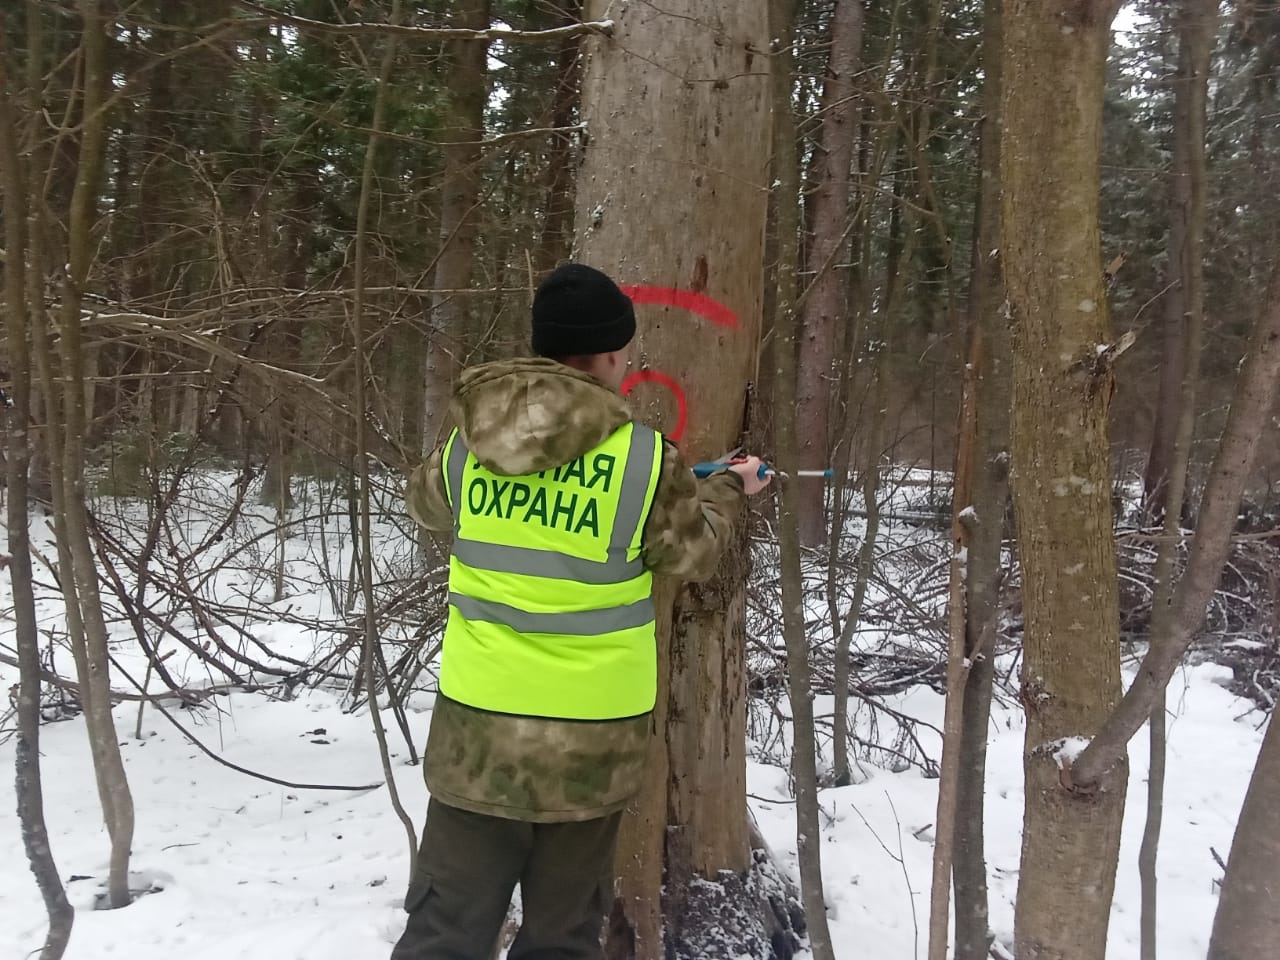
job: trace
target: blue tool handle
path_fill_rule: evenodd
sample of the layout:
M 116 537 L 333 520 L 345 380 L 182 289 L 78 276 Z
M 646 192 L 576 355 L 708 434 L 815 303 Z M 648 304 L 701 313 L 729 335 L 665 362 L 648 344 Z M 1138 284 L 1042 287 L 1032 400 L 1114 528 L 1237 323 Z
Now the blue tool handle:
M 724 471 L 733 465 L 733 460 L 729 462 L 709 462 L 696 464 L 691 468 L 697 477 L 704 478 L 718 472 Z M 803 470 L 797 471 L 795 475 L 799 477 L 820 477 L 829 480 L 833 478 L 833 471 L 830 467 L 825 469 Z M 770 465 L 762 463 L 757 474 L 760 479 L 770 476 L 777 475 L 777 471 Z
M 734 464 L 722 462 L 706 462 L 693 465 L 692 472 L 699 478 L 705 478 L 715 473 L 724 471 Z M 757 473 L 758 479 L 763 479 L 772 473 L 772 468 L 767 464 L 762 462 Z

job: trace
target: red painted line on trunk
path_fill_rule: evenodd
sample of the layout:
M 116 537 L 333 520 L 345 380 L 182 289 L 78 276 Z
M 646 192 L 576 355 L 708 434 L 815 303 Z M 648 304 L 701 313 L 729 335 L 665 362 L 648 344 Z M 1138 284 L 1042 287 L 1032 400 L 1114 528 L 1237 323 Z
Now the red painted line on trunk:
M 738 325 L 738 318 L 732 310 L 720 302 L 700 293 L 675 288 L 643 285 L 623 285 L 622 290 L 636 305 L 650 304 L 675 307 L 689 311 L 719 326 L 736 329 Z

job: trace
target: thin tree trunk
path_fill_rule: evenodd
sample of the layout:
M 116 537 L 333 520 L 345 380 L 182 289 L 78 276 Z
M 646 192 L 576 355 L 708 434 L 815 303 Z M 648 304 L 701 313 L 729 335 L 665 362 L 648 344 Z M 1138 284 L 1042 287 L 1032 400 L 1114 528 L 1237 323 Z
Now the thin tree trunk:
M 1238 820 L 1212 930 L 1207 960 L 1256 960 L 1280 956 L 1280 723 L 1273 717 L 1270 721 Z
M 552 135 L 548 150 L 542 224 L 535 266 L 538 271 L 550 271 L 568 252 L 572 235 L 574 179 L 571 162 L 574 152 L 574 133 L 563 132 Z M 581 39 L 575 37 L 562 40 L 556 58 L 556 83 L 551 120 L 554 127 L 569 127 L 573 121 L 580 99 L 580 61 Z M 582 0 L 569 0 L 559 5 L 562 11 L 562 25 L 578 22 L 582 15 Z
M 848 750 L 849 740 L 848 704 L 850 681 L 850 652 L 853 636 L 860 622 L 871 577 L 874 569 L 880 517 L 879 491 L 881 447 L 884 430 L 888 374 L 887 365 L 887 350 L 882 347 L 876 356 L 870 393 L 872 397 L 870 415 L 862 425 L 864 433 L 864 461 L 860 471 L 860 483 L 864 512 L 863 538 L 858 552 L 854 593 L 836 644 L 833 674 L 834 692 L 833 723 L 833 772 L 836 785 L 849 785 L 853 780 Z
M 1026 628 L 1021 695 L 1027 720 L 1024 755 L 1025 799 L 1020 879 L 1015 912 L 1016 953 L 1020 960 L 1104 960 L 1127 781 L 1126 764 L 1117 764 L 1088 799 L 1060 789 L 1057 761 L 1075 738 L 1090 738 L 1121 695 L 1117 579 L 1110 507 L 1108 409 L 1113 386 L 1111 333 L 1103 279 L 1098 212 L 1103 99 L 1109 28 L 1118 0 L 1007 0 L 1005 8 L 1001 146 L 1003 262 L 1013 328 L 1011 449 Z
M 1280 261 L 1274 269 L 1237 384 L 1228 419 L 1201 502 L 1195 536 L 1185 570 L 1173 598 L 1168 639 L 1152 644 L 1120 705 L 1107 717 L 1106 723 L 1064 774 L 1077 789 L 1091 786 L 1125 755 L 1126 745 L 1149 715 L 1203 622 L 1207 606 L 1215 591 L 1230 548 L 1239 507 L 1280 383 Z
M 465 290 L 472 284 L 481 186 L 480 168 L 486 88 L 488 40 L 455 40 L 445 43 L 450 59 L 445 92 L 445 121 L 439 133 L 443 157 L 440 193 L 439 248 L 434 262 L 433 285 L 436 290 Z M 432 293 L 422 375 L 421 440 L 425 451 L 439 446 L 448 430 L 448 408 L 452 390 L 464 361 L 460 345 L 472 342 L 470 297 Z M 460 0 L 452 10 L 451 26 L 469 29 L 487 29 L 490 24 L 490 0 Z M 419 548 L 424 570 L 442 574 L 448 562 L 439 542 L 420 529 Z
M 1165 295 L 1162 351 L 1159 382 L 1150 448 L 1143 474 L 1143 525 L 1150 526 L 1161 522 L 1170 470 L 1179 402 L 1178 391 L 1184 378 L 1185 364 L 1185 291 L 1182 273 L 1184 260 L 1180 253 L 1185 247 L 1185 227 L 1181 211 L 1176 209 L 1170 217 L 1168 251 L 1169 271 L 1165 280 L 1170 286 Z
M 1150 448 L 1143 476 L 1143 509 L 1144 525 L 1161 524 L 1165 508 L 1181 406 L 1179 397 L 1186 371 L 1186 323 L 1189 306 L 1186 271 L 1188 263 L 1188 220 L 1191 202 L 1189 144 L 1186 125 L 1190 120 L 1189 76 L 1185 74 L 1186 40 L 1179 39 L 1179 66 L 1173 82 L 1174 99 L 1171 185 L 1172 193 L 1169 209 L 1166 285 L 1160 376 Z M 1168 9 L 1164 14 L 1165 26 L 1171 26 L 1179 20 L 1177 9 Z M 1173 511 L 1181 516 L 1181 503 Z
M 984 784 L 971 782 L 976 767 L 985 775 L 985 728 L 981 733 L 981 745 L 975 744 L 975 716 L 986 720 L 990 707 L 990 667 L 974 691 L 977 701 L 971 708 L 967 701 L 975 664 L 990 657 L 994 639 L 995 592 L 1002 544 L 1001 525 L 1007 491 L 998 459 L 1008 431 L 1007 336 L 996 313 L 1002 293 L 998 259 L 992 253 L 999 245 L 999 144 L 990 115 L 985 118 L 979 150 L 979 191 L 975 206 L 975 234 L 968 308 L 969 347 L 962 382 L 952 500 L 952 555 L 949 588 L 949 638 L 943 744 L 935 832 L 929 948 L 930 960 L 946 960 L 952 887 L 957 843 L 967 842 L 964 930 L 970 951 L 988 946 L 985 870 L 982 851 L 981 795 Z M 998 117 L 1002 66 L 1000 4 L 988 3 L 984 10 L 984 103 Z M 930 118 L 927 99 L 921 122 L 927 133 L 917 136 L 914 145 L 928 207 L 940 232 L 943 225 L 928 166 L 927 127 Z M 930 5 L 930 46 L 925 91 L 931 97 L 936 74 L 937 36 L 942 4 Z M 939 236 L 951 315 L 951 270 L 949 237 Z M 988 337 L 996 343 L 989 384 L 985 360 Z M 977 851 L 963 832 L 974 827 L 975 790 L 977 794 Z M 961 895 L 957 889 L 957 950 L 962 924 L 959 914 Z M 976 576 L 970 566 L 980 545 Z M 983 514 L 994 530 L 982 527 Z M 959 820 L 962 809 L 969 815 L 966 821 Z M 984 423 L 979 431 L 980 404 Z
M 28 319 L 39 394 L 35 397 L 36 419 L 45 425 L 36 435 L 41 444 L 32 459 L 39 459 L 47 472 L 49 501 L 52 507 L 58 564 L 70 645 L 79 683 L 80 704 L 87 719 L 90 713 L 95 688 L 90 684 L 83 625 L 75 583 L 67 529 L 62 457 L 64 425 L 60 412 L 61 398 L 56 389 L 61 377 L 54 364 L 46 299 L 46 256 L 48 202 L 45 170 L 50 162 L 43 139 L 33 135 L 30 148 L 31 159 L 27 165 L 29 209 L 27 288 Z M 100 741 L 90 735 L 89 744 L 95 770 L 95 782 L 106 825 L 111 826 L 111 796 L 98 772 L 102 765 Z M 37 91 L 43 89 L 44 80 L 39 71 L 38 57 L 29 57 L 28 89 L 34 102 L 33 111 L 42 113 L 45 107 Z M 28 0 L 29 37 L 33 51 L 41 49 L 38 37 L 43 16 L 37 0 Z
M 850 736 L 848 727 L 849 653 L 853 635 L 860 621 L 869 583 L 873 572 L 880 519 L 880 463 L 887 416 L 890 373 L 888 367 L 895 339 L 906 276 L 901 267 L 911 262 L 915 251 L 916 231 L 904 228 L 905 173 L 895 174 L 891 200 L 884 286 L 886 293 L 877 317 L 879 346 L 872 357 L 872 381 L 868 391 L 870 397 L 868 417 L 860 423 L 863 462 L 860 481 L 864 510 L 864 535 L 858 554 L 854 595 L 842 630 L 836 641 L 835 653 L 833 730 L 835 775 L 838 783 L 850 783 L 852 776 L 847 747 Z M 900 159 L 906 147 L 899 141 L 896 150 Z
M 858 441 L 863 449 L 859 480 L 863 500 L 864 528 L 856 565 L 854 595 L 835 643 L 833 678 L 833 772 L 836 785 L 847 785 L 853 781 L 848 748 L 850 742 L 848 712 L 851 642 L 861 619 L 874 562 L 879 529 L 879 495 L 881 450 L 887 413 L 889 340 L 893 334 L 893 318 L 902 287 L 897 269 L 900 260 L 901 218 L 901 176 L 896 179 L 889 213 L 890 231 L 885 285 L 889 294 L 880 311 L 874 311 L 878 323 L 872 336 L 881 342 L 872 359 L 871 381 L 867 389 L 867 415 L 857 423 Z M 854 455 L 855 438 L 845 424 L 847 451 L 844 468 L 836 475 L 833 493 L 833 520 L 844 523 L 844 512 L 834 501 L 843 495 L 843 477 Z M 879 148 L 871 183 L 879 179 L 886 158 L 896 153 L 897 126 L 892 124 L 886 144 Z M 862 262 L 869 262 L 871 246 L 870 232 L 862 231 Z M 864 225 L 872 215 L 874 198 L 868 197 L 863 218 Z M 833 550 L 842 531 L 833 529 L 830 544 Z M 873 315 L 868 289 L 864 314 Z M 849 359 L 857 345 L 851 337 Z
M 739 442 L 748 382 L 754 372 L 763 281 L 762 261 L 767 199 L 769 37 L 766 0 L 729 4 L 692 0 L 618 7 L 608 0 L 591 0 L 586 16 L 613 16 L 615 36 L 588 40 L 582 99 L 587 141 L 576 194 L 575 258 L 609 272 L 623 284 L 644 284 L 693 291 L 722 303 L 735 319 L 721 326 L 678 308 L 638 306 L 639 333 L 631 354 L 645 366 L 668 374 L 684 389 L 689 421 L 681 443 L 690 461 L 715 457 Z M 747 552 L 744 532 L 712 580 L 680 592 L 675 616 L 668 620 L 675 588 L 658 589 L 659 675 L 670 677 L 655 714 L 655 763 L 648 788 L 624 823 L 618 858 L 622 884 L 610 924 L 609 956 L 646 958 L 735 955 L 769 942 L 762 909 L 741 886 L 751 869 L 745 787 L 745 579 Z M 642 383 L 632 395 L 642 420 L 670 432 L 674 410 L 666 392 Z M 741 923 L 722 921 L 731 911 Z
M 780 550 L 783 624 L 789 699 L 793 726 L 792 772 L 795 786 L 797 844 L 802 898 L 814 960 L 834 960 L 834 950 L 828 925 L 821 867 L 822 839 L 817 788 L 816 749 L 809 642 L 805 632 L 801 531 L 801 492 L 795 483 L 785 482 L 778 488 L 777 530 Z M 789 46 L 793 35 L 794 4 L 785 0 L 774 0 L 775 42 L 786 46 L 784 51 L 775 49 L 772 77 L 773 103 L 773 180 L 778 184 L 776 206 L 778 237 L 777 283 L 773 349 L 775 406 L 775 436 L 779 469 L 795 477 L 802 461 L 798 440 L 797 381 L 799 363 L 796 340 L 800 325 L 796 312 L 798 258 L 799 198 L 797 168 L 793 161 L 796 127 L 792 106 L 792 57 Z
M 991 943 L 985 846 L 985 776 L 1001 574 L 1004 525 L 1008 495 L 1007 457 L 1010 395 L 1008 326 L 1004 316 L 1005 295 L 1000 255 L 1000 104 L 1002 93 L 1002 0 L 985 0 L 983 24 L 984 114 L 980 131 L 979 174 L 969 299 L 972 374 L 977 380 L 976 412 L 973 425 L 975 479 L 972 499 L 975 528 L 969 536 L 965 619 L 966 655 L 970 662 L 962 711 L 953 872 L 954 887 L 956 960 L 986 960 Z
M 92 256 L 92 229 L 105 142 L 102 103 L 106 80 L 105 35 L 97 0 L 80 0 L 84 65 L 80 154 L 68 218 L 67 267 L 62 293 L 59 342 L 63 380 L 62 474 L 64 527 L 72 566 L 62 571 L 64 588 L 69 585 L 68 606 L 78 601 L 87 674 L 82 685 L 93 691 L 85 716 L 91 740 L 97 744 L 99 789 L 108 801 L 105 812 L 111 843 L 108 900 L 111 909 L 126 906 L 130 901 L 128 870 L 134 826 L 133 804 L 120 751 L 111 706 L 107 630 L 99 596 L 96 565 L 88 528 L 84 473 L 84 446 L 86 435 L 84 352 L 81 334 L 81 304 Z
M 284 433 L 279 405 L 283 400 L 278 397 L 275 405 L 276 409 L 272 421 L 272 449 L 267 469 L 264 473 L 263 488 L 264 498 L 275 506 L 276 548 L 277 553 L 273 581 L 273 602 L 278 603 L 285 598 L 285 577 L 288 539 L 286 531 L 286 524 L 288 512 L 292 505 L 289 470 L 285 450 Z
M 284 515 L 294 506 L 289 457 L 289 436 L 287 387 L 284 383 L 272 382 L 265 385 L 266 401 L 270 408 L 261 422 L 265 428 L 265 439 L 268 445 L 266 468 L 264 472 L 261 499 L 262 504 L 274 508 L 278 516 Z M 282 336 L 277 342 L 279 351 L 278 360 L 282 365 L 288 362 L 287 340 Z
M 1147 492 L 1157 498 L 1149 503 L 1163 518 L 1163 538 L 1157 554 L 1150 634 L 1150 643 L 1165 643 L 1168 635 L 1187 475 L 1195 424 L 1203 321 L 1202 244 L 1205 216 L 1205 140 L 1207 117 L 1208 78 L 1219 0 L 1187 0 L 1178 15 L 1179 39 L 1178 68 L 1174 85 L 1174 161 L 1169 262 L 1178 256 L 1185 314 L 1175 326 L 1184 336 L 1176 358 L 1182 377 L 1175 404 L 1173 447 L 1162 485 Z M 1141 887 L 1140 950 L 1142 960 L 1157 959 L 1158 903 L 1158 852 L 1163 813 L 1167 731 L 1165 695 L 1161 690 L 1150 717 L 1150 760 L 1147 796 L 1147 814 L 1139 856 Z M 1178 224 L 1180 249 L 1174 246 L 1174 223 Z
M 488 40 L 457 40 L 448 42 L 451 57 L 446 96 L 446 121 L 440 131 L 444 165 L 441 181 L 440 250 L 435 263 L 434 286 L 440 290 L 465 290 L 471 285 L 479 220 L 478 209 L 481 187 L 480 164 L 486 87 Z M 425 447 L 434 448 L 443 438 L 449 396 L 462 362 L 455 345 L 469 340 L 469 297 L 437 294 L 432 296 L 431 317 L 425 376 L 423 431 Z M 460 0 L 451 19 L 451 26 L 482 31 L 490 26 L 490 0 Z
M 949 625 L 943 753 L 941 758 L 935 834 L 928 949 L 930 960 L 947 960 L 951 887 L 958 815 L 966 694 L 973 658 L 968 635 L 968 557 L 977 528 L 973 499 L 975 459 L 978 455 L 976 421 L 983 343 L 975 328 L 962 380 L 952 502 L 952 548 L 949 584 Z M 935 0 L 929 6 L 927 57 L 923 103 L 918 112 L 920 132 L 911 140 L 923 204 L 938 234 L 938 267 L 945 281 L 948 321 L 954 318 L 950 244 L 933 183 L 928 144 L 937 71 L 942 2 Z M 936 398 L 936 360 L 933 390 Z M 933 459 L 933 440 L 931 435 L 931 464 Z
M 406 832 L 409 852 L 409 874 L 412 878 L 418 844 L 413 822 L 402 804 L 391 764 L 385 729 L 378 704 L 375 665 L 377 661 L 376 646 L 380 642 L 373 585 L 370 486 L 368 470 L 368 408 L 365 385 L 369 375 L 364 326 L 365 263 L 368 240 L 368 214 L 372 200 L 375 159 L 386 108 L 386 93 L 395 59 L 396 41 L 394 36 L 387 39 L 375 96 L 371 129 L 365 152 L 357 211 L 354 263 L 354 290 L 351 319 L 354 343 L 354 436 L 359 518 L 358 532 L 360 561 L 359 580 L 363 609 L 362 668 L 368 703 L 390 801 Z M 401 0 L 394 0 L 388 21 L 394 25 L 400 21 Z
M 929 960 L 947 960 L 951 882 L 957 823 L 964 703 L 972 660 L 968 657 L 966 600 L 967 558 L 975 528 L 972 518 L 973 462 L 976 452 L 977 379 L 980 362 L 981 339 L 974 338 L 964 376 L 961 397 L 952 502 L 952 554 L 950 562 L 948 616 L 948 638 L 943 735 L 933 852 L 928 951 Z
M 7 39 L 0 25 L 0 188 L 3 192 L 5 214 L 5 251 L 4 275 L 7 358 L 10 371 L 6 488 L 9 565 L 14 604 L 13 612 L 19 669 L 15 750 L 15 795 L 26 857 L 43 899 L 49 923 L 39 960 L 58 960 L 66 950 L 75 914 L 67 899 L 50 845 L 44 810 L 39 739 L 40 735 L 41 670 L 29 535 L 28 473 L 30 468 L 31 374 L 26 299 L 28 243 L 27 222 L 27 178 L 24 173 L 12 103 L 14 96 L 6 64 L 11 62 Z M 33 62 L 32 74 L 38 77 L 42 49 L 40 12 L 30 10 L 27 54 Z
M 800 310 L 798 393 L 798 423 L 801 429 L 800 466 L 806 469 L 827 468 L 831 451 L 830 422 L 837 324 L 845 317 L 847 273 L 837 262 L 846 248 L 851 174 L 859 117 L 854 100 L 854 80 L 860 60 L 864 15 L 862 0 L 837 0 L 833 13 L 829 58 L 823 86 L 816 181 L 812 199 L 813 235 L 806 266 L 810 286 Z M 822 478 L 796 479 L 803 493 L 799 502 L 802 544 L 816 547 L 826 539 L 825 511 L 826 485 Z

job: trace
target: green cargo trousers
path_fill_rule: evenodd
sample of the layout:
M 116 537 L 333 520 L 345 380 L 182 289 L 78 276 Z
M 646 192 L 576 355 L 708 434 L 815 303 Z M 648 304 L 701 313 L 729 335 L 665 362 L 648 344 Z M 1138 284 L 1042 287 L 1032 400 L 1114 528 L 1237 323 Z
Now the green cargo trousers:
M 521 926 L 507 960 L 600 960 L 600 929 L 613 897 L 613 862 L 621 813 L 587 821 L 563 823 L 532 823 L 467 812 L 431 798 L 414 874 L 404 903 L 409 919 L 404 933 L 394 949 L 390 960 L 490 960 L 517 882 L 521 885 L 523 914 Z

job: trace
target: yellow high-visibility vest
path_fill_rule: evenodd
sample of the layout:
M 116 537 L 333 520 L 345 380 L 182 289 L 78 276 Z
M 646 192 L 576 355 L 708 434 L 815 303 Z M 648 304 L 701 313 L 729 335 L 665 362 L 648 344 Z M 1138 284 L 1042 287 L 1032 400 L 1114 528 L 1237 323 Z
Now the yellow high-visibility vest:
M 558 468 L 524 476 L 501 476 L 482 467 L 455 429 L 444 449 L 447 494 L 454 514 L 454 539 L 449 568 L 449 610 L 443 645 L 440 684 L 442 695 L 477 708 L 511 714 L 567 719 L 600 720 L 639 716 L 652 710 L 656 697 L 656 654 L 652 578 L 640 559 L 642 531 L 654 498 L 662 461 L 662 436 L 651 429 L 628 422 L 593 450 Z

